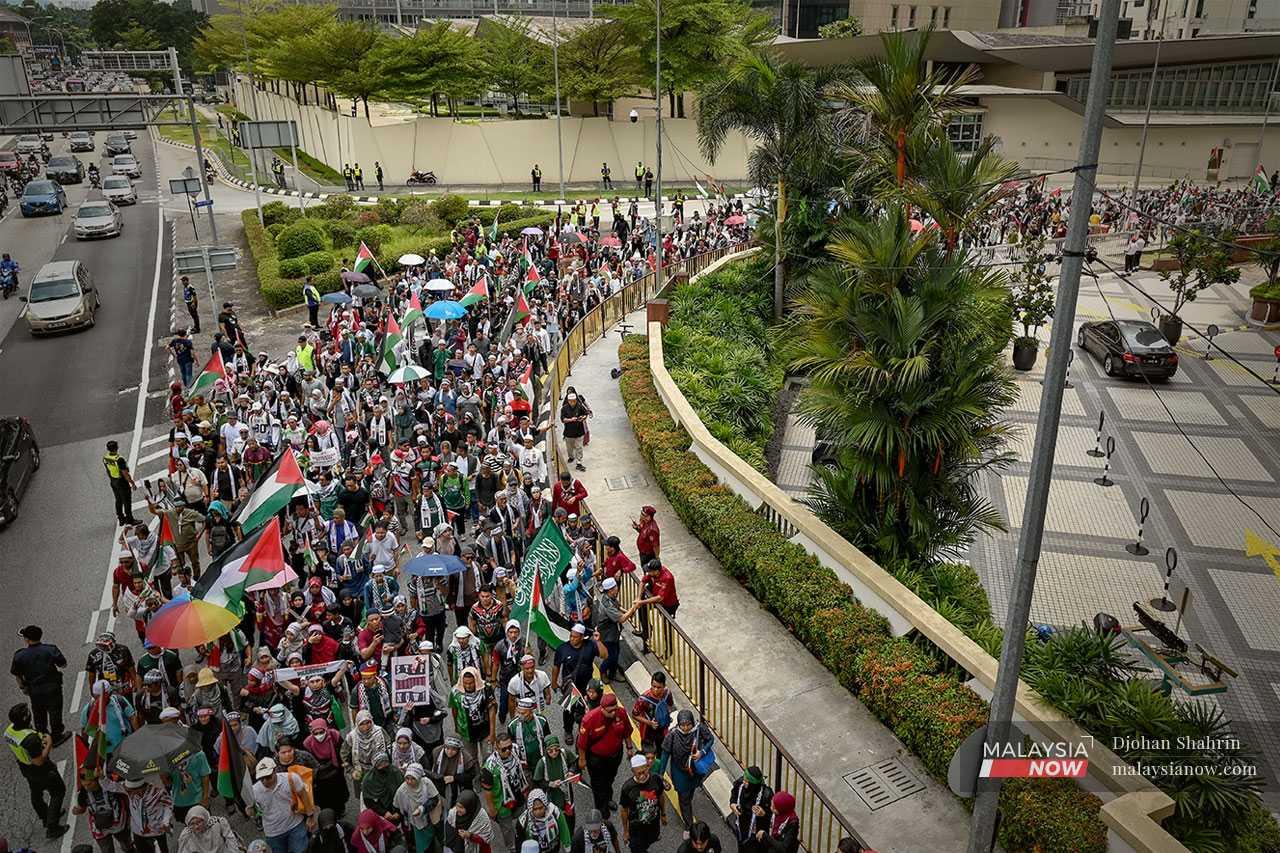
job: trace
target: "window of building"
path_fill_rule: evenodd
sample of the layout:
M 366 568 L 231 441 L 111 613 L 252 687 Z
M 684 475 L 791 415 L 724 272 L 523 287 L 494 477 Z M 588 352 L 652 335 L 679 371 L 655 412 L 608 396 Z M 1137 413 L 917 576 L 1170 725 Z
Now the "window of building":
M 1268 61 L 1250 62 L 1161 67 L 1155 82 L 1152 97 L 1152 109 L 1157 111 L 1218 112 L 1256 114 L 1264 111 L 1266 94 L 1274 64 Z M 1152 85 L 1150 69 L 1131 69 L 1114 73 L 1108 106 L 1113 109 L 1137 111 L 1145 107 L 1148 89 Z M 1080 74 L 1066 78 L 1066 93 L 1079 101 L 1085 101 L 1088 85 L 1088 75 Z
M 936 27 L 937 25 L 938 7 L 932 6 L 930 9 L 930 27 Z
M 915 28 L 916 24 L 917 8 L 915 5 L 910 5 L 908 11 L 908 17 L 907 28 Z
M 982 139 L 982 121 L 983 117 L 981 113 L 965 113 L 952 116 L 946 128 L 948 138 L 960 153 L 971 153 L 975 151 Z
M 950 29 L 951 7 L 944 7 L 943 12 L 943 20 L 942 27 L 945 29 Z
M 895 30 L 899 28 L 899 5 L 891 5 L 891 28 Z

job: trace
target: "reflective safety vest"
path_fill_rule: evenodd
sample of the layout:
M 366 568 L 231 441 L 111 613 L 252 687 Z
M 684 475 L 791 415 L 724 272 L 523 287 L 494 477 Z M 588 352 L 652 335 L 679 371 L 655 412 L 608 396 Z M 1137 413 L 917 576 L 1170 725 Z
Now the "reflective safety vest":
M 642 164 L 638 163 L 635 170 L 635 176 L 638 180 L 643 178 L 645 170 Z
M 120 462 L 123 461 L 123 457 L 115 453 L 106 453 L 103 458 L 103 462 L 109 477 L 114 480 L 122 478 L 121 471 Z
M 25 749 L 21 744 L 25 739 L 36 732 L 31 729 L 17 729 L 11 723 L 5 730 L 3 736 L 4 740 L 14 754 L 18 762 L 23 765 L 31 765 L 33 757 Z
M 321 301 L 321 295 L 318 290 L 314 285 L 308 285 L 304 287 L 305 297 L 308 305 L 319 305 Z
M 362 177 L 363 173 L 361 168 L 357 166 L 353 171 L 354 176 L 358 178 Z

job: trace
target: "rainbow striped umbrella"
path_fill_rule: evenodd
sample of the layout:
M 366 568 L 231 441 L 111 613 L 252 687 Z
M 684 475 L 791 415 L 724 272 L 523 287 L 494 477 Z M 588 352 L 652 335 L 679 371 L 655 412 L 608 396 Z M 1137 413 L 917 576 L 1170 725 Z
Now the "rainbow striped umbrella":
M 146 628 L 146 639 L 163 648 L 172 649 L 192 648 L 215 640 L 228 633 L 238 625 L 240 618 L 235 613 L 207 601 L 191 598 L 184 594 L 177 597 L 160 608 L 150 620 Z

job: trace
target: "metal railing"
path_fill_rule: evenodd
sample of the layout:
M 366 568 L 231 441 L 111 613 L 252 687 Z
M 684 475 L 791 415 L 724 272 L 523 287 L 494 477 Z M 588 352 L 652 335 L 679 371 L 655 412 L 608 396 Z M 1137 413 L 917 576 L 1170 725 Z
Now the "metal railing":
M 636 613 L 648 638 L 648 647 L 726 749 L 742 767 L 758 766 L 768 775 L 776 790 L 786 790 L 795 795 L 802 847 L 810 853 L 832 853 L 842 839 L 851 838 L 865 848 L 866 843 L 741 696 L 674 619 L 659 607 L 646 606 Z M 548 467 L 554 479 L 563 468 L 553 428 L 558 404 L 571 376 L 572 366 L 590 345 L 605 336 L 621 319 L 657 296 L 662 289 L 652 271 L 594 307 L 566 335 L 548 372 L 543 377 L 542 396 L 550 405 L 547 447 Z M 745 248 L 741 245 L 704 253 L 663 267 L 671 278 L 697 275 L 715 262 Z M 627 608 L 639 598 L 640 584 L 636 577 L 623 575 L 619 588 L 622 605 Z M 597 535 L 597 565 L 603 566 L 603 543 L 608 534 L 592 516 Z

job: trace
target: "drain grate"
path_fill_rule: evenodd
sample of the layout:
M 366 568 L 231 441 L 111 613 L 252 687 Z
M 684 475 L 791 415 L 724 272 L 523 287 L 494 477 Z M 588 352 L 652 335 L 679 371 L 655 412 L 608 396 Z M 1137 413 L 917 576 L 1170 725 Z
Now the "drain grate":
M 647 480 L 642 476 L 638 474 L 629 474 L 617 477 L 606 478 L 606 482 L 607 488 L 611 491 L 618 491 L 647 486 Z
M 872 812 L 925 789 L 924 785 L 897 759 L 890 759 L 878 763 L 866 766 L 844 776 L 845 781 L 849 784 Z

